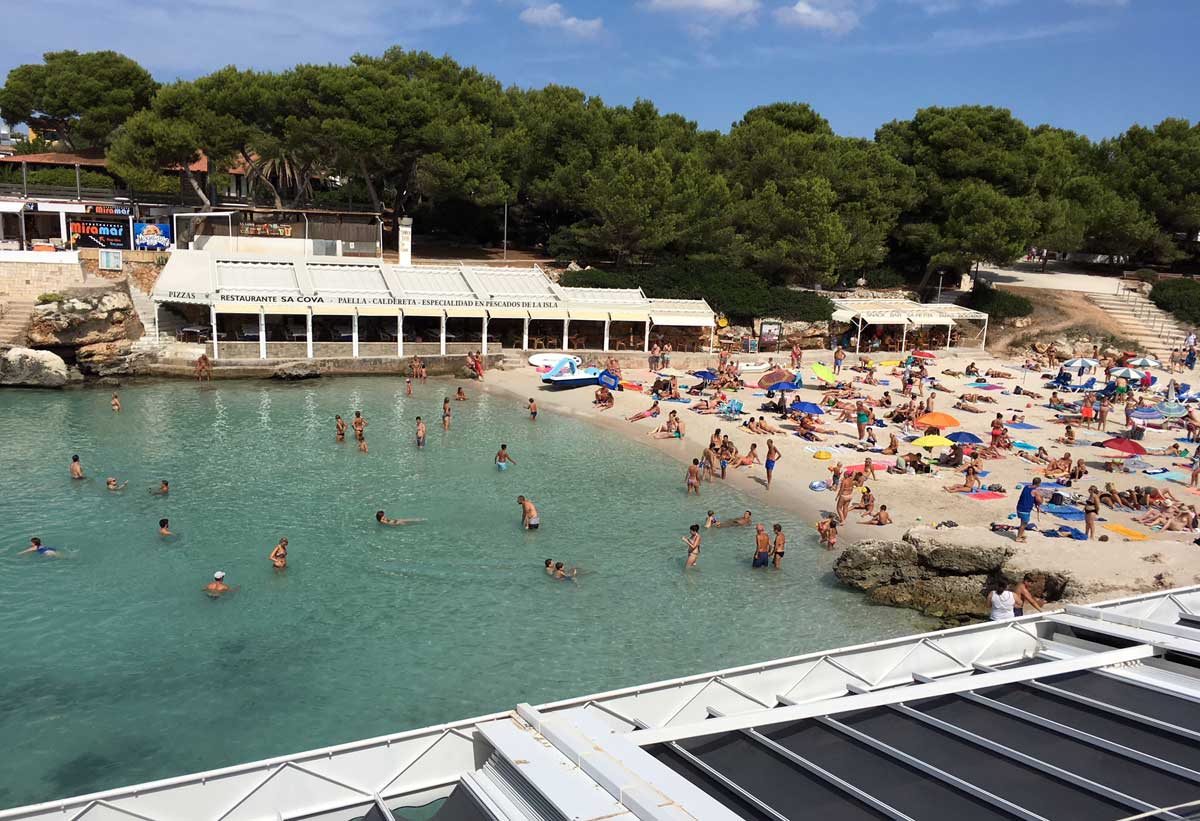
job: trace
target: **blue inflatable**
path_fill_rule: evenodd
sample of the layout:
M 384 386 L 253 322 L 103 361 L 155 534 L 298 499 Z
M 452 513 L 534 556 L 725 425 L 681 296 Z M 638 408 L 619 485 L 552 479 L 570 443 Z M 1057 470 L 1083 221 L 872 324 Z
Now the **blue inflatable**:
M 616 391 L 620 389 L 620 378 L 608 370 L 604 370 L 599 375 L 598 380 L 599 384 L 607 388 L 611 391 Z

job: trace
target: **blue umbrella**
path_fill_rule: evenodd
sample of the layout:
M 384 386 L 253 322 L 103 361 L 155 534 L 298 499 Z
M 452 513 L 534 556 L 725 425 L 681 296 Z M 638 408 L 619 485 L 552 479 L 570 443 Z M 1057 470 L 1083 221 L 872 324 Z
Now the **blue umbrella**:
M 790 407 L 791 410 L 812 415 L 822 415 L 825 413 L 820 406 L 814 403 L 805 401 L 794 402 Z
M 1170 418 L 1179 418 L 1187 415 L 1188 411 L 1185 405 L 1175 401 L 1167 401 L 1156 404 L 1155 408 L 1164 416 Z
M 709 370 L 694 371 L 692 375 L 705 381 L 715 381 L 719 378 L 717 374 Z
M 1135 419 L 1144 420 L 1155 420 L 1163 418 L 1163 415 L 1158 409 L 1144 407 L 1138 408 L 1131 412 L 1130 416 Z
M 786 381 L 784 382 L 777 383 L 771 386 L 771 390 L 776 391 L 792 391 L 800 389 L 804 386 L 796 382 Z
M 959 431 L 946 436 L 947 439 L 960 444 L 981 444 L 983 440 L 978 436 L 966 431 Z

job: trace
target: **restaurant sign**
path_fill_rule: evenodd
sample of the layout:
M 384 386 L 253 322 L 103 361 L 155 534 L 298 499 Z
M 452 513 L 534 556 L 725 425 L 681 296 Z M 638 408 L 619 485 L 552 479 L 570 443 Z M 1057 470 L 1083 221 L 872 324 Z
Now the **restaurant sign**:
M 132 206 L 95 204 L 90 204 L 86 206 L 86 212 L 99 215 L 112 216 L 131 216 L 133 212 Z
M 70 220 L 69 227 L 70 240 L 72 248 L 101 248 L 130 249 L 129 225 L 125 222 L 110 222 L 84 219 Z
M 444 309 L 452 313 L 457 308 L 496 308 L 536 310 L 562 308 L 561 304 L 554 300 L 530 300 L 496 299 L 492 300 L 460 299 L 408 298 L 387 296 L 299 295 L 261 294 L 245 293 L 231 294 L 185 291 L 168 291 L 159 300 L 165 301 L 243 303 L 269 305 L 281 305 L 294 304 L 299 309 L 309 305 L 344 306 L 349 309 L 361 306 L 393 306 L 399 309 L 406 307 L 431 307 Z

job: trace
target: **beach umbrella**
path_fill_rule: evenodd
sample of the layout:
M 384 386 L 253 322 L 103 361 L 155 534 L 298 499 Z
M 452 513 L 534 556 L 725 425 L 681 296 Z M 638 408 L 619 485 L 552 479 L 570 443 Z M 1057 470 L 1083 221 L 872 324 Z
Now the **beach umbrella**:
M 920 427 L 934 427 L 939 428 L 956 427 L 960 425 L 959 421 L 953 417 L 947 414 L 938 412 L 932 412 L 924 415 L 915 420 L 915 424 Z
M 1143 373 L 1128 367 L 1123 367 L 1112 370 L 1110 376 L 1117 378 L 1121 378 L 1139 380 L 1143 377 Z
M 926 351 L 919 350 L 912 352 L 912 356 L 917 358 L 924 359 L 936 359 L 936 355 L 930 352 Z
M 1097 360 L 1088 358 L 1074 358 L 1063 363 L 1063 367 L 1071 369 L 1082 367 L 1094 367 L 1099 364 Z
M 1144 447 L 1134 440 L 1118 437 L 1114 437 L 1099 443 L 1099 446 L 1109 449 L 1132 455 L 1145 455 L 1147 452 Z
M 814 403 L 805 401 L 801 401 L 791 404 L 790 409 L 797 412 L 812 415 L 823 415 L 824 411 L 820 406 Z
M 835 376 L 828 366 L 821 363 L 814 363 L 812 366 L 813 373 L 820 379 L 826 382 L 833 383 L 837 381 Z
M 954 442 L 944 436 L 927 435 L 918 438 L 911 443 L 915 447 L 927 448 L 952 446 Z
M 764 389 L 770 389 L 777 384 L 787 382 L 793 382 L 796 375 L 781 368 L 778 368 L 763 375 L 758 382 L 758 387 Z
M 804 385 L 791 381 L 786 381 L 784 382 L 779 382 L 774 384 L 771 389 L 777 391 L 792 391 L 801 389 Z
M 1126 361 L 1126 365 L 1142 368 L 1153 367 L 1159 367 L 1162 363 L 1152 358 L 1143 356 L 1132 359 Z
M 709 370 L 702 370 L 698 371 L 694 371 L 692 375 L 705 381 L 715 381 L 719 378 L 717 374 Z
M 1186 406 L 1176 401 L 1167 401 L 1156 404 L 1155 408 L 1166 418 L 1180 418 L 1186 416 L 1188 413 Z
M 1136 419 L 1146 421 L 1151 421 L 1158 420 L 1163 418 L 1163 414 L 1155 408 L 1147 407 L 1138 407 L 1130 413 L 1130 417 Z
M 969 432 L 959 431 L 946 436 L 947 439 L 953 442 L 966 445 L 971 444 L 981 444 L 983 440 L 978 436 Z

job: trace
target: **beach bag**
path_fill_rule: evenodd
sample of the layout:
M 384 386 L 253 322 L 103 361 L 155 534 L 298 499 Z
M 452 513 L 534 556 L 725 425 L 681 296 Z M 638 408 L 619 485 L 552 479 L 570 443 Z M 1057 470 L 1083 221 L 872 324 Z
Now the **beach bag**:
M 1064 505 L 1064 498 L 1062 492 L 1054 492 L 1051 497 L 1050 504 L 1055 505 Z
M 992 483 L 987 486 L 987 491 L 994 492 L 1005 493 L 1006 491 L 1005 487 L 1001 484 L 997 483 Z

